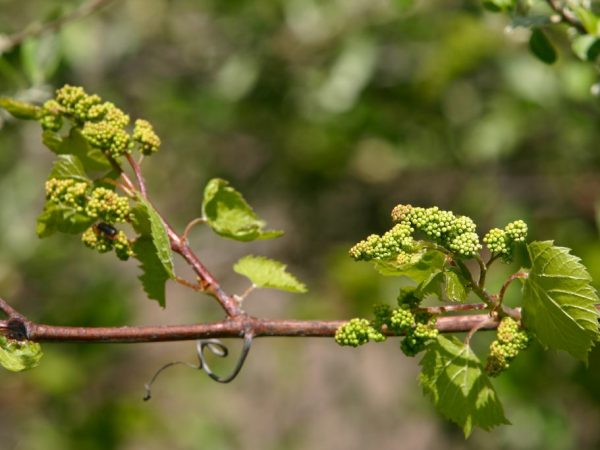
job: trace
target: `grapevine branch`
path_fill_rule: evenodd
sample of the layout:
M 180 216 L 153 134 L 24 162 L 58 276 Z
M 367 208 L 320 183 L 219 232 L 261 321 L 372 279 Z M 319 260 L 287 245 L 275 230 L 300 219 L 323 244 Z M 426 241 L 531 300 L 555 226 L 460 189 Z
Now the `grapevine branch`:
M 574 13 L 564 4 L 559 0 L 546 0 L 548 5 L 560 16 L 560 21 L 568 24 L 576 29 L 579 33 L 583 34 L 587 34 L 587 30 L 582 23 Z

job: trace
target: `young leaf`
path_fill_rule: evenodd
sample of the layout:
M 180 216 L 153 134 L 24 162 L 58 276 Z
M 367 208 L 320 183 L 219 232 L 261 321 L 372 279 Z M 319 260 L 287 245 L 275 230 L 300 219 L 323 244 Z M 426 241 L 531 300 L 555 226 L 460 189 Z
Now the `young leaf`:
M 468 292 L 466 288 L 463 279 L 456 272 L 452 271 L 444 271 L 444 285 L 446 297 L 448 300 L 461 303 L 465 301 L 468 295 Z
M 570 254 L 567 248 L 554 246 L 552 241 L 531 242 L 527 246 L 532 266 L 524 283 L 523 296 L 523 321 L 526 327 L 532 331 L 543 346 L 566 351 L 576 358 L 587 362 L 588 353 L 599 335 L 598 322 L 599 314 L 595 307 L 599 300 L 595 291 L 591 284 L 591 277 L 578 258 Z
M 55 204 L 51 203 L 47 203 L 42 212 L 37 218 L 36 231 L 38 237 L 43 238 L 47 237 L 56 232 L 60 232 L 68 234 L 79 234 L 86 230 L 95 221 L 82 212 L 78 212 L 75 208 Z
M 511 423 L 505 417 L 503 408 L 491 383 L 482 369 L 480 361 L 469 347 L 455 338 L 449 339 L 439 335 L 436 340 L 430 343 L 420 363 L 422 369 L 419 379 L 425 395 L 429 394 L 435 406 L 445 417 L 459 425 L 463 430 L 466 438 L 475 426 L 488 430 L 498 425 Z
M 72 127 L 67 137 L 63 137 L 51 131 L 44 131 L 42 136 L 44 144 L 53 152 L 58 155 L 71 154 L 78 157 L 87 172 L 112 169 L 112 167 L 109 161 L 99 149 L 92 148 L 77 127 Z
M 248 278 L 255 286 L 263 288 L 272 288 L 295 293 L 303 293 L 307 292 L 306 286 L 300 282 L 291 274 L 286 271 L 286 265 L 280 262 L 259 256 L 249 256 L 242 257 L 233 267 L 235 272 Z
M 92 182 L 86 175 L 83 165 L 77 156 L 73 155 L 58 155 L 58 159 L 55 162 L 48 178 L 69 179 L 69 178 L 79 180 L 77 181 Z
M 155 300 L 164 308 L 166 304 L 165 289 L 165 285 L 167 280 L 172 277 L 172 273 L 167 272 L 165 266 L 158 257 L 155 245 L 151 237 L 147 236 L 141 236 L 133 243 L 133 249 L 136 259 L 141 262 L 140 267 L 143 273 L 138 277 L 142 283 L 143 287 L 149 298 Z
M 543 62 L 547 64 L 553 64 L 557 58 L 557 54 L 555 49 L 551 42 L 540 28 L 533 28 L 531 36 L 529 42 L 529 47 L 532 53 L 539 59 Z
M 28 103 L 4 97 L 0 97 L 0 106 L 8 112 L 13 116 L 18 119 L 35 120 L 39 118 L 41 113 L 41 108 L 35 105 Z
M 429 283 L 433 282 L 437 274 L 441 273 L 446 260 L 444 255 L 437 251 L 424 249 L 419 252 L 410 255 L 410 258 L 407 262 L 399 263 L 395 261 L 375 261 L 375 266 L 380 274 L 388 276 L 404 276 L 409 278 L 421 285 L 419 289 L 425 289 Z
M 259 219 L 250 206 L 239 192 L 232 188 L 227 181 L 217 178 L 209 181 L 205 188 L 202 208 L 203 214 L 211 228 L 218 234 L 224 237 L 241 241 L 251 241 L 259 239 L 269 239 L 281 236 L 284 232 L 274 230 L 264 231 L 265 222 Z
M 167 231 L 160 216 L 151 204 L 147 200 L 138 195 L 137 199 L 139 203 L 133 210 L 134 219 L 133 222 L 134 229 L 143 237 L 149 237 L 155 249 L 156 256 L 163 266 L 165 271 L 170 277 L 174 277 L 174 269 L 170 244 Z
M 3 336 L 0 336 L 0 363 L 5 369 L 16 372 L 27 370 L 37 366 L 43 354 L 39 343 L 30 341 L 22 341 L 10 340 Z

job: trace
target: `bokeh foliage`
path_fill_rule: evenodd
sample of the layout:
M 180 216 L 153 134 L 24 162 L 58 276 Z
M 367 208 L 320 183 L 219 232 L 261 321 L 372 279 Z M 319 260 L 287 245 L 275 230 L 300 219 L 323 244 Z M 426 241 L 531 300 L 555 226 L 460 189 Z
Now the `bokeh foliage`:
M 527 220 L 533 240 L 553 239 L 580 255 L 595 279 L 600 279 L 597 205 L 600 191 L 599 103 L 590 90 L 598 78 L 593 65 L 574 58 L 560 28 L 551 37 L 559 46 L 559 60 L 548 67 L 528 54 L 528 32 L 518 28 L 508 30 L 506 17 L 485 12 L 476 1 L 335 0 L 223 1 L 121 0 L 99 13 L 68 25 L 59 32 L 27 41 L 0 57 L 0 94 L 41 101 L 66 82 L 82 86 L 153 122 L 163 141 L 163 150 L 145 166 L 154 202 L 179 230 L 200 212 L 203 186 L 213 176 L 228 179 L 273 227 L 287 232 L 278 242 L 257 242 L 249 248 L 287 262 L 308 282 L 311 293 L 302 299 L 266 293 L 248 299 L 250 312 L 274 317 L 347 318 L 367 312 L 375 301 L 395 299 L 398 286 L 348 258 L 346 249 L 369 233 L 386 230 L 389 210 L 398 202 L 438 206 L 471 216 L 486 229 L 520 218 Z M 157 386 L 154 401 L 142 405 L 143 384 L 162 362 L 192 357 L 192 343 L 129 346 L 47 344 L 41 367 L 25 376 L 1 373 L 0 438 L 10 448 L 37 449 L 233 448 L 288 449 L 313 448 L 396 448 L 399 441 L 413 448 L 597 448 L 600 443 L 600 386 L 600 351 L 593 352 L 587 369 L 564 358 L 534 349 L 497 383 L 513 425 L 487 434 L 477 431 L 466 444 L 458 431 L 443 423 L 415 390 L 416 362 L 402 357 L 394 342 L 353 352 L 338 349 L 332 341 L 284 339 L 257 341 L 245 372 L 232 386 L 222 387 L 183 369 L 168 374 Z M 137 288 L 135 263 L 121 264 L 90 252 L 65 235 L 41 241 L 35 235 L 35 219 L 43 203 L 43 181 L 50 168 L 50 156 L 42 149 L 38 127 L 14 123 L 3 116 L 0 140 L 0 295 L 38 321 L 72 325 L 120 325 L 132 323 L 184 323 L 220 317 L 216 307 L 177 286 L 168 287 L 169 307 L 164 313 Z M 210 233 L 195 231 L 191 242 L 228 288 L 240 293 L 247 285 L 230 267 L 247 248 L 243 244 L 218 242 Z M 74 1 L 0 0 L 0 32 L 10 35 L 33 21 L 54 17 L 81 4 Z

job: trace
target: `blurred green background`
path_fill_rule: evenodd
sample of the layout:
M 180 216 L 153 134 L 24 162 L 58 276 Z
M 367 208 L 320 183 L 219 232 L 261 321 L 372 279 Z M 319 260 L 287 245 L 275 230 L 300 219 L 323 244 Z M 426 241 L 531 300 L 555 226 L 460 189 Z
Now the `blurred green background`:
M 253 294 L 246 303 L 251 314 L 284 318 L 343 319 L 366 313 L 375 301 L 394 301 L 399 281 L 379 277 L 368 265 L 353 263 L 347 256 L 348 247 L 366 235 L 390 228 L 389 211 L 398 202 L 441 207 L 474 217 L 482 232 L 521 217 L 529 223 L 531 239 L 552 239 L 573 249 L 600 281 L 600 250 L 597 209 L 600 201 L 599 100 L 590 93 L 598 75 L 591 64 L 575 60 L 558 30 L 550 37 L 561 46 L 558 64 L 546 66 L 527 52 L 528 31 L 507 28 L 507 17 L 485 13 L 477 1 L 319 0 L 120 0 L 94 15 L 65 26 L 62 30 L 29 40 L 0 57 L 0 94 L 41 102 L 66 82 L 81 85 L 154 124 L 163 140 L 162 151 L 144 164 L 154 203 L 180 231 L 199 211 L 205 181 L 217 175 L 231 181 L 273 228 L 287 230 L 281 240 L 244 244 L 220 240 L 206 230 L 196 229 L 190 241 L 228 290 L 241 293 L 247 282 L 231 272 L 231 263 L 248 252 L 282 259 L 310 287 L 309 295 L 295 296 L 267 291 Z M 418 361 L 404 357 L 394 341 L 357 349 L 341 349 L 330 339 L 265 339 L 256 341 L 244 370 L 232 385 L 217 385 L 199 372 L 176 367 L 164 373 L 155 386 L 152 402 L 142 402 L 144 384 L 159 366 L 175 359 L 194 361 L 194 343 L 123 345 L 45 344 L 41 367 L 25 374 L 0 373 L 0 448 L 9 450 L 176 449 L 600 449 L 600 349 L 592 352 L 588 369 L 562 354 L 544 353 L 536 346 L 495 383 L 513 424 L 487 433 L 478 430 L 465 442 L 459 429 L 439 417 L 417 387 Z M 34 320 L 46 323 L 90 326 L 197 322 L 218 319 L 221 313 L 211 300 L 169 284 L 166 311 L 147 299 L 136 280 L 137 266 L 91 252 L 69 235 L 39 241 L 35 235 L 35 218 L 43 204 L 43 184 L 53 157 L 42 147 L 38 125 L 0 117 L 0 295 Z M 11 34 L 38 20 L 49 20 L 77 7 L 80 1 L 0 0 L 0 33 Z M 510 268 L 497 266 L 495 286 Z M 483 347 L 491 336 L 482 333 L 477 343 Z

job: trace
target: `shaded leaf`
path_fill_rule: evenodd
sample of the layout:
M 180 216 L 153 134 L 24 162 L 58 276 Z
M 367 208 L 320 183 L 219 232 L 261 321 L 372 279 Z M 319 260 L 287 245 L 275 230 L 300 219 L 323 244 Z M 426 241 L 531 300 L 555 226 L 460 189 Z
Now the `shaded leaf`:
M 142 274 L 138 277 L 142 283 L 143 287 L 149 298 L 155 300 L 164 308 L 166 304 L 165 288 L 166 282 L 172 275 L 165 268 L 165 266 L 159 258 L 157 252 L 154 242 L 150 236 L 141 236 L 133 243 L 133 250 L 136 258 L 140 263 L 140 267 Z
M 82 212 L 78 212 L 75 208 L 65 206 L 52 203 L 46 203 L 42 212 L 37 218 L 36 231 L 38 237 L 43 238 L 50 236 L 56 232 L 60 232 L 68 234 L 79 234 L 85 230 L 95 221 Z
M 77 156 L 87 172 L 112 169 L 110 162 L 99 149 L 91 147 L 78 128 L 72 127 L 68 135 L 64 137 L 51 131 L 44 131 L 43 136 L 43 142 L 51 151 L 59 155 L 70 154 Z
M 587 362 L 588 354 L 599 335 L 598 322 L 599 314 L 595 307 L 599 300 L 595 290 L 591 285 L 591 278 L 587 270 L 576 256 L 571 255 L 568 248 L 554 246 L 552 241 L 528 243 L 531 266 L 528 277 L 524 282 L 523 297 L 523 321 L 526 327 L 533 332 L 544 347 L 565 350 L 577 359 Z
M 28 103 L 5 97 L 0 97 L 0 106 L 16 118 L 20 119 L 31 120 L 36 120 L 40 117 L 41 113 L 41 108 L 35 105 Z
M 295 293 L 303 293 L 307 292 L 306 286 L 297 280 L 295 276 L 286 271 L 286 265 L 280 262 L 265 257 L 248 255 L 242 258 L 235 264 L 233 268 L 236 273 L 246 276 L 255 286 L 263 288 L 272 288 Z
M 588 35 L 584 35 L 582 36 L 578 36 L 572 40 L 572 48 L 575 54 L 581 59 L 585 61 L 595 61 L 600 54 L 600 39 L 594 36 Z
M 92 182 L 86 175 L 84 167 L 79 158 L 74 155 L 58 155 L 58 158 L 55 162 L 48 178 L 50 179 L 54 178 L 63 179 L 74 179 L 85 182 Z
M 164 267 L 165 272 L 172 278 L 174 275 L 174 268 L 172 259 L 172 255 L 170 243 L 167 231 L 161 218 L 155 209 L 147 200 L 140 196 L 137 196 L 138 205 L 133 211 L 134 218 L 133 225 L 135 230 L 143 237 L 149 237 L 155 249 L 155 253 L 158 259 Z
M 533 28 L 529 43 L 529 48 L 534 55 L 543 62 L 547 64 L 553 64 L 557 59 L 557 53 L 553 45 L 542 30 L 539 28 Z
M 3 336 L 0 336 L 0 364 L 6 369 L 11 371 L 18 372 L 34 368 L 38 365 L 40 360 L 43 355 L 40 344 L 36 342 L 28 341 L 22 341 L 10 340 Z
M 468 293 L 468 289 L 464 286 L 466 286 L 466 280 L 455 272 L 453 271 L 445 271 L 443 275 L 444 275 L 444 289 L 445 295 L 447 299 L 454 302 L 458 302 L 462 303 L 467 299 Z
M 489 430 L 498 425 L 511 423 L 505 417 L 503 408 L 489 379 L 483 371 L 480 361 L 469 347 L 455 338 L 449 339 L 439 335 L 436 340 L 428 344 L 425 354 L 420 363 L 422 369 L 419 379 L 425 395 L 429 395 L 438 411 L 448 419 L 461 427 L 467 438 L 472 431 L 473 427 L 479 427 L 485 430 Z
M 217 178 L 209 181 L 205 188 L 202 209 L 204 218 L 213 230 L 218 234 L 224 237 L 241 241 L 251 241 L 259 239 L 269 239 L 281 236 L 284 232 L 273 230 L 264 231 L 266 223 L 258 218 L 250 206 L 239 192 L 232 188 L 227 181 Z
M 380 274 L 388 276 L 404 276 L 412 279 L 415 283 L 420 284 L 420 289 L 426 289 L 428 284 L 434 282 L 436 275 L 442 272 L 446 259 L 444 255 L 438 251 L 427 249 L 422 250 L 409 255 L 409 261 L 400 263 L 394 260 L 386 261 L 375 261 L 374 263 L 376 268 Z

